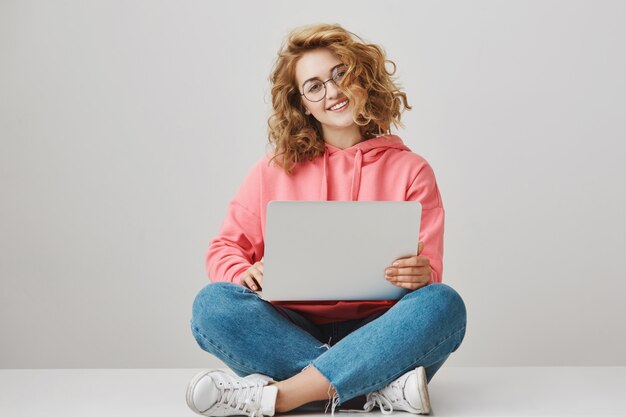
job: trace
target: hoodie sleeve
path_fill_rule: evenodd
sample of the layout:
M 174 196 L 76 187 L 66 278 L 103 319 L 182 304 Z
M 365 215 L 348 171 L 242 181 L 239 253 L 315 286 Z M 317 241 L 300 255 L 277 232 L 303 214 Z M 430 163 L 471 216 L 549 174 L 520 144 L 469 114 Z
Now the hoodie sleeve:
M 419 201 L 422 205 L 422 216 L 420 225 L 419 240 L 424 242 L 424 248 L 420 256 L 425 256 L 430 260 L 430 264 L 432 271 L 431 283 L 442 282 L 443 270 L 443 253 L 444 219 L 445 215 L 440 194 L 433 169 L 426 161 L 425 165 L 421 168 L 416 177 L 409 186 L 407 191 L 406 198 L 407 201 Z
M 260 182 L 258 164 L 250 169 L 236 194 L 229 204 L 226 215 L 216 236 L 210 241 L 206 253 L 206 269 L 209 279 L 214 282 L 224 281 L 242 284 L 240 276 L 253 264 L 263 257 L 264 246 L 261 223 L 259 214 L 260 191 L 259 186 Z

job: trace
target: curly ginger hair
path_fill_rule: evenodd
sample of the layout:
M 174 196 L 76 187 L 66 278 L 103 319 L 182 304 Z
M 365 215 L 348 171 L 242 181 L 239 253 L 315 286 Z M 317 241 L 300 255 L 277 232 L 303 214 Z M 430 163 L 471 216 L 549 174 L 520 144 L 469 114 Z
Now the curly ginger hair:
M 324 154 L 325 147 L 320 123 L 311 115 L 306 115 L 298 87 L 295 80 L 295 71 L 298 60 L 308 51 L 318 48 L 327 48 L 337 56 L 348 68 L 338 88 L 345 94 L 352 104 L 352 118 L 358 126 L 364 140 L 390 133 L 390 125 L 405 127 L 401 122 L 401 105 L 410 110 L 406 94 L 400 91 L 392 76 L 396 71 L 396 66 L 393 61 L 386 59 L 385 52 L 380 46 L 363 42 L 360 37 L 336 24 L 316 24 L 297 27 L 290 32 L 286 40 L 281 46 L 270 76 L 273 113 L 268 120 L 268 138 L 275 151 L 273 158 L 288 174 L 292 174 L 295 165 L 302 161 L 311 160 Z M 386 61 L 393 65 L 393 72 L 388 72 L 385 66 Z

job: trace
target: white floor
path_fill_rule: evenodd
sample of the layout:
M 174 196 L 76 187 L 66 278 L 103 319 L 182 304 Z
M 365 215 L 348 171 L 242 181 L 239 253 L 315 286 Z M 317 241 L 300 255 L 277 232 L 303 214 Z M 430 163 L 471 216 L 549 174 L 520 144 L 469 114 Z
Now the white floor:
M 429 389 L 434 416 L 626 416 L 626 367 L 555 367 L 513 368 L 491 367 L 444 367 L 438 371 L 429 385 Z M 43 416 L 52 417 L 93 416 L 121 417 L 128 416 L 197 416 L 186 406 L 185 393 L 187 383 L 201 369 L 59 369 L 55 370 L 0 370 L 0 417 Z M 316 411 L 293 411 L 284 415 L 313 417 L 324 415 L 324 407 Z M 337 416 L 355 417 L 363 414 L 341 413 Z M 380 410 L 365 415 L 382 416 Z M 393 412 L 395 414 L 412 415 L 404 412 Z

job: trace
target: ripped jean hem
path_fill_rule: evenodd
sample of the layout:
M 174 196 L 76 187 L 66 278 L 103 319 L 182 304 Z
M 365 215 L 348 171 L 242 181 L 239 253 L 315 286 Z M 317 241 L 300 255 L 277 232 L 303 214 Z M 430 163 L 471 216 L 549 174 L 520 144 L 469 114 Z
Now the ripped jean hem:
M 460 333 L 465 332 L 466 328 L 464 325 L 463 327 L 455 331 L 447 336 L 443 339 L 435 346 L 427 352 L 416 359 L 412 361 L 407 365 L 401 367 L 401 369 L 405 370 L 413 368 L 421 363 L 425 357 L 426 357 L 450 339 Z M 391 382 L 403 374 L 398 375 L 395 373 L 387 376 L 375 382 L 365 386 L 353 390 L 346 393 L 346 395 L 352 398 L 359 393 L 364 391 L 369 392 L 376 386 L 387 381 Z
M 328 382 L 329 380 L 329 385 L 327 393 L 328 398 L 328 402 L 326 405 L 324 412 L 326 415 L 329 405 L 332 405 L 331 410 L 331 416 L 334 416 L 334 412 L 336 407 L 341 404 L 340 396 L 338 392 L 332 383 L 327 376 L 322 373 L 312 362 L 303 368 L 303 372 L 306 368 L 312 367 L 318 371 Z M 331 397 L 331 387 L 334 391 L 334 393 Z M 327 346 L 326 344 L 322 346 Z
M 324 413 L 326 414 L 327 410 L 328 410 L 328 406 L 332 404 L 331 413 L 334 417 L 334 411 L 336 406 L 340 404 L 340 397 L 337 391 L 334 386 L 330 381 L 328 377 L 321 372 L 318 368 L 314 366 L 313 361 L 303 368 L 301 372 L 311 367 L 315 368 L 328 382 L 329 380 L 329 385 L 327 393 L 329 402 L 326 405 Z M 328 342 L 318 347 L 319 348 L 326 348 L 327 351 L 331 349 L 330 342 L 333 339 L 330 337 Z M 330 391 L 331 393 L 331 387 L 334 391 L 334 393 L 331 397 Z

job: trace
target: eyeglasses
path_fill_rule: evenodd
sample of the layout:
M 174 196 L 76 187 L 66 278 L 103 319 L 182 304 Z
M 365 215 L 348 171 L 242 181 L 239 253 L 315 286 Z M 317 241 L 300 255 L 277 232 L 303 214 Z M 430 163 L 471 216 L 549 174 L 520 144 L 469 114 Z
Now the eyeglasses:
M 299 94 L 304 97 L 311 102 L 317 102 L 323 99 L 326 95 L 326 83 L 332 80 L 338 87 L 348 68 L 345 64 L 340 66 L 335 68 L 332 74 L 331 78 L 323 82 L 320 80 L 309 80 L 303 84 L 303 93 Z

